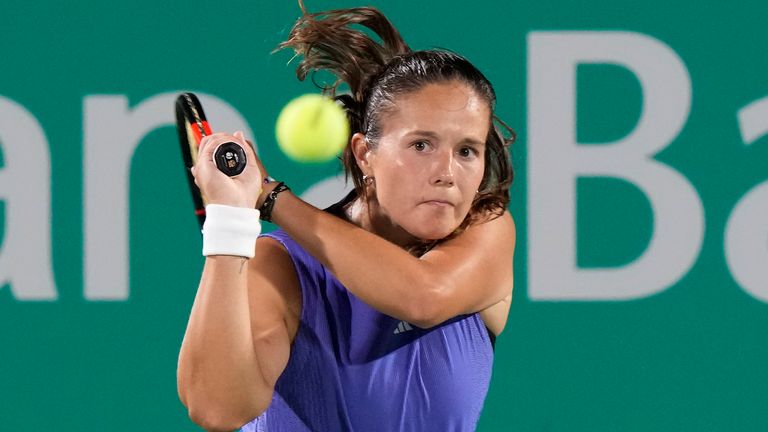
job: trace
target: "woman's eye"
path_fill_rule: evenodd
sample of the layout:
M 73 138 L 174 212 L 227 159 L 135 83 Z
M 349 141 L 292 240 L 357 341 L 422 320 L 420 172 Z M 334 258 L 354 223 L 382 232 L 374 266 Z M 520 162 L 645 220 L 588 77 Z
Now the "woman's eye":
M 475 149 L 468 147 L 464 147 L 459 150 L 459 155 L 464 158 L 469 158 L 475 156 L 477 156 L 477 153 Z
M 427 149 L 427 143 L 423 141 L 418 141 L 420 142 L 415 142 L 413 145 L 414 149 L 421 152 Z

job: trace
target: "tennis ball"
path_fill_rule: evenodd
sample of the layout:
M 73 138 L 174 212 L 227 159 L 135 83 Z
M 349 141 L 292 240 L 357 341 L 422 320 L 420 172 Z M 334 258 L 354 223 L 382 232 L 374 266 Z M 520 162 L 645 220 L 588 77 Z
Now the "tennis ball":
M 349 138 L 349 125 L 344 109 L 338 105 L 330 98 L 317 94 L 305 94 L 292 100 L 283 108 L 278 117 L 276 125 L 276 137 L 279 146 L 286 155 L 299 162 L 325 162 L 337 156 L 345 146 Z

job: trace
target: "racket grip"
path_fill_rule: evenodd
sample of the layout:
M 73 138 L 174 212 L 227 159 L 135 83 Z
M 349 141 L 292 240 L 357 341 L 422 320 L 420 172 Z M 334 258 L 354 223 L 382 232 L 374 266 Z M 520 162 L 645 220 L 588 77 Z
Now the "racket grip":
M 221 144 L 215 149 L 213 157 L 215 163 L 218 169 L 230 177 L 234 177 L 242 173 L 246 166 L 247 161 L 246 154 L 242 146 L 234 142 L 226 142 Z

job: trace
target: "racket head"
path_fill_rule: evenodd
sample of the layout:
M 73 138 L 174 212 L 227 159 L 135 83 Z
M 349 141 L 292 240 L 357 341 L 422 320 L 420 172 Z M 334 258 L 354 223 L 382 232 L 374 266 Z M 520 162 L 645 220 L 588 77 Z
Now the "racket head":
M 211 134 L 211 130 L 201 104 L 199 100 L 195 94 L 187 92 L 181 94 L 177 97 L 175 106 L 177 131 L 190 192 L 192 197 L 196 215 L 201 229 L 205 221 L 205 207 L 206 201 L 200 190 L 195 183 L 191 170 L 197 160 L 200 143 L 203 137 Z

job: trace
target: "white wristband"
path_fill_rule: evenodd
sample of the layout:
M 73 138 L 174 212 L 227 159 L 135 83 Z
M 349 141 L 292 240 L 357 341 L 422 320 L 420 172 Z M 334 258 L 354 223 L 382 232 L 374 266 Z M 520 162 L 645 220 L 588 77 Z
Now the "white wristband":
M 253 258 L 256 240 L 261 232 L 260 215 L 259 210 L 255 209 L 215 204 L 208 204 L 206 208 L 206 219 L 202 230 L 203 238 L 203 256 L 218 255 L 226 255 Z

